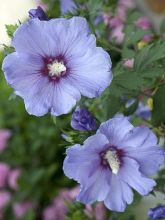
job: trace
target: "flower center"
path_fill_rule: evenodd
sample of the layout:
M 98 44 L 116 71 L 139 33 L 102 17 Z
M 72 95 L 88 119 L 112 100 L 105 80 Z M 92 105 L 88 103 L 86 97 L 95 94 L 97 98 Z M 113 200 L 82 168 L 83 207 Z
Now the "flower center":
M 55 60 L 53 63 L 47 65 L 49 73 L 48 72 L 49 76 L 54 77 L 55 76 L 59 77 L 62 73 L 66 72 L 66 67 L 62 61 L 60 61 L 60 62 Z
M 112 173 L 117 174 L 119 170 L 120 166 L 120 161 L 118 156 L 116 150 L 109 150 L 105 153 L 104 158 L 105 159 L 106 159 L 112 171 Z

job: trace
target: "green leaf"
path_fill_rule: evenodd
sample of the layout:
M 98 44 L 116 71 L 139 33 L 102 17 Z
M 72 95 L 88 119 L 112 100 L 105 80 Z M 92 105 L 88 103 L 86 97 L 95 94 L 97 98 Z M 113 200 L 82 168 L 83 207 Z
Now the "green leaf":
M 157 178 L 156 179 L 157 184 L 155 189 L 156 191 L 160 191 L 161 193 L 165 194 L 165 189 L 164 185 L 165 181 L 165 170 L 163 167 L 163 170 L 162 168 L 158 174 Z
M 63 134 L 66 135 L 66 139 L 65 140 L 70 143 L 74 144 L 78 143 L 83 144 L 83 143 L 89 136 L 93 134 L 93 132 L 91 131 L 78 131 L 75 130 L 71 131 L 63 131 Z M 68 144 L 67 142 L 67 145 L 69 148 Z
M 112 117 L 118 112 L 119 112 L 120 109 L 122 104 L 120 97 L 118 97 L 110 95 L 110 97 L 108 97 L 108 101 L 107 99 L 105 103 L 107 105 L 105 106 L 106 112 L 106 116 L 105 120 L 106 120 Z
M 123 72 L 119 74 L 118 73 L 115 75 L 113 80 L 110 86 L 110 91 L 108 92 L 112 95 L 119 97 L 125 96 L 129 96 L 136 97 L 143 89 L 152 88 L 156 80 L 164 74 L 164 69 L 160 67 L 155 67 L 153 68 L 147 68 L 143 70 L 138 70 L 134 69 L 129 71 L 130 70 L 123 70 Z
M 84 205 L 78 202 L 74 203 L 70 203 L 66 204 L 68 209 L 68 214 L 67 212 L 66 220 L 85 220 L 92 219 L 90 218 L 84 213 L 85 207 Z
M 130 107 L 126 108 L 125 107 L 124 114 L 124 115 L 128 116 L 134 113 L 136 110 L 138 106 L 138 100 L 136 100 Z
M 150 88 L 153 86 L 156 80 L 163 76 L 165 71 L 164 71 L 163 67 L 159 66 L 161 67 L 158 66 L 157 67 L 147 68 L 141 71 L 139 70 L 138 76 L 141 77 L 143 83 L 143 87 Z
M 89 0 L 87 6 L 88 4 L 88 8 L 91 14 L 94 15 L 98 12 L 96 11 L 99 11 L 102 7 L 102 1 L 98 0 Z
M 14 25 L 5 25 L 6 29 L 6 31 L 9 37 L 12 38 L 14 33 L 18 27 L 18 25 L 16 24 Z
M 31 174 L 31 178 L 30 182 L 33 184 L 35 184 L 41 180 L 44 176 L 46 171 L 44 170 L 46 169 L 41 168 L 40 169 L 32 171 Z
M 140 90 L 141 86 L 141 82 L 142 84 L 140 77 L 138 77 L 136 73 L 131 71 L 129 72 L 123 72 L 123 73 L 116 76 L 114 78 L 111 84 L 109 93 L 112 95 L 120 97 L 127 95 L 135 94 L 135 92 Z
M 158 90 L 154 96 L 153 99 L 153 108 L 152 117 L 152 121 L 154 125 L 159 125 L 163 123 L 165 123 L 165 101 L 164 97 L 165 93 L 165 85 L 162 85 Z
M 129 24 L 125 29 L 124 33 L 125 32 L 124 44 L 127 45 L 129 45 L 134 44 L 141 40 L 144 36 L 144 35 L 148 34 L 148 31 L 140 29 L 137 30 L 134 24 Z
M 139 51 L 135 58 L 135 69 L 139 70 L 139 69 L 143 70 L 144 69 L 148 66 L 152 64 L 154 64 L 152 63 L 161 59 L 165 58 L 165 42 L 158 41 L 157 43 L 152 44 L 145 47 Z
M 129 47 L 124 46 L 122 52 L 122 58 L 125 59 L 123 58 L 130 59 L 132 58 L 135 57 L 135 50 L 131 49 L 127 48 Z

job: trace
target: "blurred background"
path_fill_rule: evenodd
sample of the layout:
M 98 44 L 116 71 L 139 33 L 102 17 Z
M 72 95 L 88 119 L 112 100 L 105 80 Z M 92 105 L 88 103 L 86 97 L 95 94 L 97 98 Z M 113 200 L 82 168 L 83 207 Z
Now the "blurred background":
M 5 25 L 8 24 L 16 23 L 20 20 L 21 21 L 27 18 L 27 13 L 31 8 L 35 8 L 38 4 L 38 2 L 33 0 L 14 0 L 12 1 L 8 0 L 6 1 L 0 0 L 0 6 L 1 4 L 0 11 L 0 43 L 3 44 L 3 43 L 8 44 L 9 44 L 10 40 L 6 32 Z M 1 45 L 1 49 L 2 49 L 2 45 Z
M 64 175 L 62 170 L 62 166 L 66 144 L 69 145 L 62 136 L 62 132 L 70 129 L 70 121 L 71 115 L 60 117 L 55 121 L 49 115 L 38 118 L 27 114 L 24 107 L 23 101 L 18 97 L 16 97 L 12 90 L 6 83 L 2 71 L 0 74 L 0 160 L 0 219 L 7 220 L 34 220 L 38 219 L 51 220 L 63 220 L 68 211 L 68 219 L 76 220 L 87 219 L 93 219 L 94 212 L 100 212 L 103 216 L 105 211 L 102 205 L 95 208 L 81 206 L 80 204 L 75 205 L 74 200 L 78 189 L 74 182 L 67 179 Z M 5 24 L 19 24 L 19 20 L 22 22 L 28 18 L 28 11 L 40 5 L 44 10 L 48 10 L 48 15 L 52 17 L 59 13 L 59 5 L 52 0 L 43 2 L 35 0 L 0 0 L 0 63 L 6 54 L 3 44 L 10 46 L 11 39 L 6 32 Z M 161 31 L 161 25 L 164 19 L 165 11 L 165 1 L 161 0 L 137 0 L 132 2 L 133 6 L 128 10 L 133 11 L 135 6 L 139 12 L 141 17 L 146 16 L 152 24 L 152 32 L 157 38 Z M 134 205 L 128 208 L 127 213 L 118 215 L 113 215 L 113 218 L 106 219 L 120 219 L 129 220 L 136 219 L 147 220 L 147 209 L 153 207 L 160 203 L 164 203 L 165 196 L 157 191 L 156 196 L 151 195 L 147 196 L 141 200 L 137 197 Z M 110 13 L 107 8 L 104 17 L 104 26 L 97 27 L 101 34 L 109 21 Z M 119 45 L 121 34 L 115 31 L 113 38 L 118 40 L 116 44 Z M 111 56 L 118 61 L 119 57 L 115 53 Z M 139 45 L 143 45 L 141 41 L 138 40 Z M 70 212 L 66 207 L 67 202 Z M 112 4 L 117 5 L 118 1 Z M 77 209 L 80 212 L 77 214 Z

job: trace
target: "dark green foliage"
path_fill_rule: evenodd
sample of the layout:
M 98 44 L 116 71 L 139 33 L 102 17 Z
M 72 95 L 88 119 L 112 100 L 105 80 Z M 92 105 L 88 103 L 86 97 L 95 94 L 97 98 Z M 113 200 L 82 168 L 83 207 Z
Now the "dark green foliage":
M 139 69 L 143 70 L 150 65 L 152 66 L 154 63 L 155 62 L 161 59 L 165 59 L 165 42 L 161 41 L 159 41 L 145 47 L 138 52 L 135 58 L 135 69 L 139 70 Z
M 165 183 L 164 185 L 165 181 L 165 169 L 162 169 L 159 173 L 158 177 L 156 178 L 157 184 L 158 182 L 156 189 L 157 187 L 157 191 L 158 190 L 164 194 L 165 194 Z
M 92 219 L 87 217 L 87 215 L 85 215 L 84 210 L 85 210 L 85 206 L 80 203 L 76 202 L 77 203 L 69 204 L 68 203 L 69 213 L 67 215 L 66 220 L 94 220 Z
M 165 84 L 161 86 L 160 87 L 156 93 L 153 98 L 153 103 L 154 107 L 153 109 L 152 118 L 153 124 L 158 126 L 159 125 L 164 124 L 165 126 Z

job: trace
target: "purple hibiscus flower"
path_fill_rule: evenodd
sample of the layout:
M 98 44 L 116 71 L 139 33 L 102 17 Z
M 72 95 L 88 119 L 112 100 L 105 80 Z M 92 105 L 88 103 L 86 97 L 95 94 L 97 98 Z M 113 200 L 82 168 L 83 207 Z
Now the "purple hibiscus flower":
M 101 48 L 96 46 L 96 39 L 94 35 L 90 34 L 88 25 L 86 19 L 79 17 L 74 17 L 68 20 L 62 18 L 56 19 L 52 19 L 48 21 L 41 21 L 38 19 L 32 19 L 20 26 L 15 33 L 12 43 L 16 50 L 17 51 L 7 56 L 3 62 L 3 68 L 7 82 L 13 87 L 17 95 L 21 96 L 24 100 L 26 108 L 29 114 L 41 116 L 49 112 L 53 115 L 67 114 L 81 97 L 81 95 L 91 98 L 99 96 L 110 83 L 112 79 L 111 64 L 111 60 L 107 52 L 106 52 Z
M 106 207 L 112 210 L 121 212 L 125 210 L 127 204 L 133 203 L 133 195 L 132 188 L 142 195 L 146 195 L 151 191 L 156 184 L 155 181 L 149 178 L 151 175 L 155 174 L 164 160 L 164 151 L 157 144 L 157 137 L 146 127 L 134 127 L 124 116 L 119 116 L 102 123 L 96 134 L 90 137 L 85 141 L 83 146 L 77 144 L 66 150 L 67 155 L 63 167 L 65 175 L 75 180 L 80 183 L 81 189 L 77 199 L 83 203 L 88 204 L 98 201 L 103 201 Z
M 165 217 L 165 205 L 163 205 L 153 208 L 149 209 L 148 214 L 149 218 L 154 219 L 152 220 L 160 219 L 164 219 Z
M 75 130 L 85 131 L 90 130 L 96 130 L 97 128 L 97 121 L 92 115 L 86 108 L 83 108 L 77 107 L 72 116 L 71 125 Z

